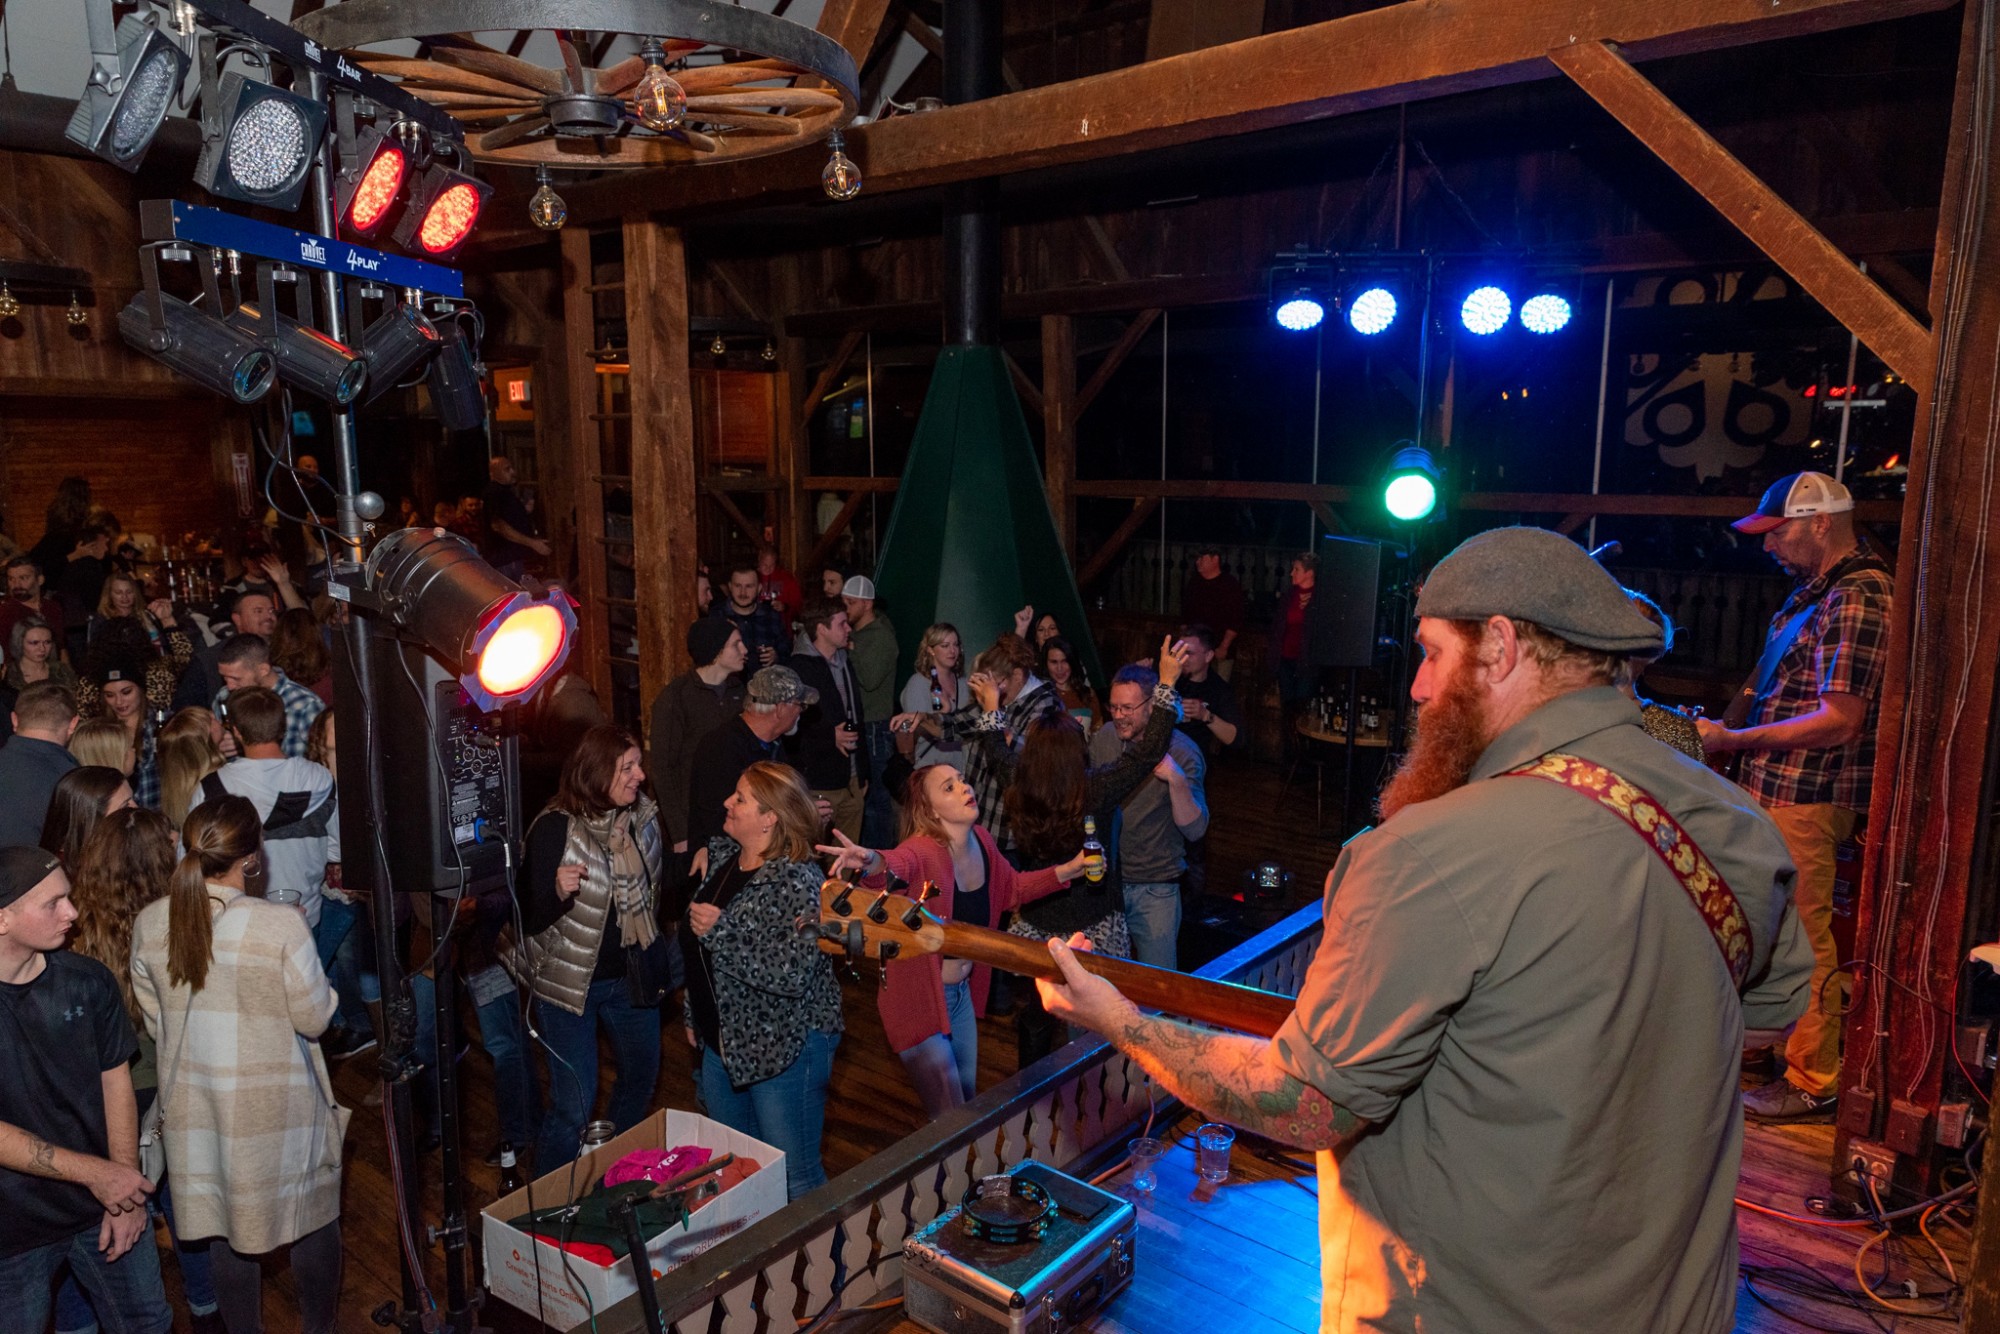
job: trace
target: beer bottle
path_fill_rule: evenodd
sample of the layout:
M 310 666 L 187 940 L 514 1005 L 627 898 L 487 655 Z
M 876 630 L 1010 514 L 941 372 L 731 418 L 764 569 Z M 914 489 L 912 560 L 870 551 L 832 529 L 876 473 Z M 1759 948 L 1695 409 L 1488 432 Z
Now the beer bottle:
M 1104 848 L 1097 836 L 1094 816 L 1086 815 L 1084 822 L 1085 837 L 1082 847 L 1085 857 L 1083 872 L 1086 879 L 1093 884 L 1100 882 L 1104 877 L 1106 866 Z

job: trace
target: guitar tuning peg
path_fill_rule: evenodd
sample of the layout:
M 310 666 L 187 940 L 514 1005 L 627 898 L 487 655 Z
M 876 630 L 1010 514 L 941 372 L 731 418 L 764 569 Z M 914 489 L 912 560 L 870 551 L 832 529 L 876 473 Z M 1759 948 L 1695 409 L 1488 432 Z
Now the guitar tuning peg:
M 887 880 L 888 891 L 893 894 L 907 888 L 910 883 L 890 870 Z
M 852 896 L 856 885 L 851 880 L 844 884 L 841 892 L 832 902 L 831 909 L 837 916 L 846 917 L 851 914 L 852 906 Z
M 879 925 L 888 922 L 888 910 L 886 906 L 886 900 L 893 894 L 893 889 L 885 889 L 866 910 L 866 915 L 869 920 Z

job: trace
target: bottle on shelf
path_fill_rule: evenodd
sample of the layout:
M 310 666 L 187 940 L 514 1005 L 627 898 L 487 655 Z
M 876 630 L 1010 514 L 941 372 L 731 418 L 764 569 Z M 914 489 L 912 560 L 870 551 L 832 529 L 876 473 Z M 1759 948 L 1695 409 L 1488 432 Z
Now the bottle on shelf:
M 502 1147 L 500 1158 L 500 1178 L 497 1190 L 502 1197 L 524 1188 L 525 1178 L 518 1164 L 517 1151 L 513 1145 L 507 1144 Z
M 1094 884 L 1102 881 L 1106 869 L 1104 848 L 1097 836 L 1094 816 L 1086 815 L 1084 821 L 1084 841 L 1082 847 L 1085 857 L 1083 873 L 1087 881 Z

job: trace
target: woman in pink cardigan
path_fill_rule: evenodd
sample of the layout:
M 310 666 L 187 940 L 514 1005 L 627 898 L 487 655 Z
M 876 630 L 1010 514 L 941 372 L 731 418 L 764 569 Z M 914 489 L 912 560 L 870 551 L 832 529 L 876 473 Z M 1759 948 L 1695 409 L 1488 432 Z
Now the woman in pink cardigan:
M 1065 887 L 1082 872 L 1085 858 L 1080 851 L 1064 864 L 1028 873 L 1016 872 L 978 822 L 979 808 L 975 792 L 956 768 L 938 763 L 917 770 L 911 775 L 904 811 L 906 837 L 895 849 L 862 849 L 836 831 L 841 847 L 820 849 L 837 855 L 831 873 L 859 867 L 868 874 L 864 884 L 880 888 L 892 872 L 915 888 L 931 881 L 939 890 L 926 906 L 939 917 L 997 929 L 1008 912 Z M 900 1057 L 931 1118 L 969 1100 L 976 1092 L 978 1017 L 985 1009 L 991 969 L 965 960 L 926 954 L 890 962 L 878 1002 L 886 1036 Z

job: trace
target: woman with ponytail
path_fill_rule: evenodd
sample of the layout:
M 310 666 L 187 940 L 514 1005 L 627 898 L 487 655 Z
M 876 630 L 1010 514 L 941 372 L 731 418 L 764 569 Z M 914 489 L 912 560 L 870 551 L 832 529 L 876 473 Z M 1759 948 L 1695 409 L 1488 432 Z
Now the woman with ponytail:
M 131 946 L 133 996 L 156 1043 L 167 1165 L 175 1190 L 176 1220 L 184 1240 L 210 1239 L 215 1285 L 229 1334 L 254 1334 L 262 1329 L 260 1256 L 287 1245 L 304 1334 L 331 1334 L 337 1315 L 341 1262 L 339 1223 L 341 1144 L 347 1113 L 332 1102 L 330 1081 L 316 1042 L 337 1008 L 307 924 L 298 908 L 265 902 L 245 892 L 262 859 L 261 820 L 248 799 L 230 796 L 195 807 L 181 830 L 185 853 L 173 870 L 168 896 L 140 911 Z

